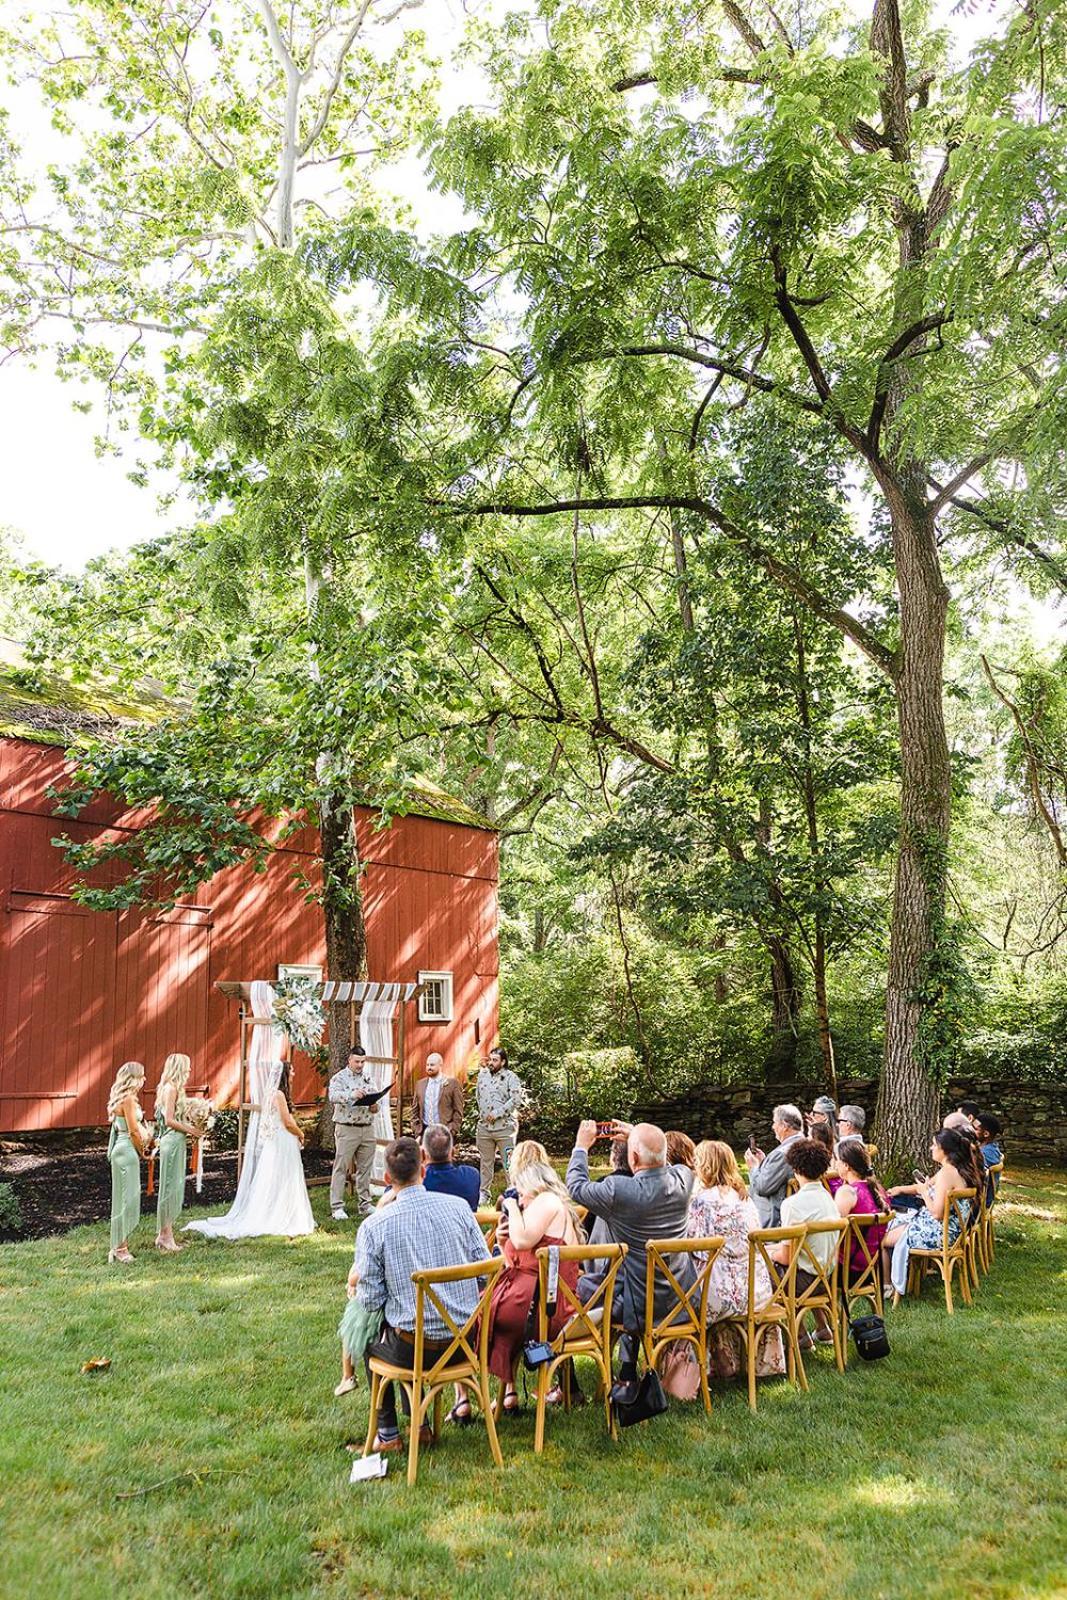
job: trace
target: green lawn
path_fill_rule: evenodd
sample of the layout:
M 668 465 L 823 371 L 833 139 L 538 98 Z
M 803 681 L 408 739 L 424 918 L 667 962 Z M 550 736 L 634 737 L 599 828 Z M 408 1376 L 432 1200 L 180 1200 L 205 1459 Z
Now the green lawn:
M 767 1382 L 756 1419 L 737 1390 L 716 1393 L 713 1419 L 687 1406 L 610 1444 L 598 1410 L 551 1417 L 545 1457 L 532 1456 L 532 1416 L 502 1426 L 505 1470 L 493 1471 L 483 1430 L 449 1431 L 440 1447 L 424 1455 L 414 1491 L 394 1468 L 385 1482 L 350 1487 L 345 1442 L 363 1435 L 366 1388 L 340 1403 L 332 1395 L 352 1225 L 330 1223 L 310 1241 L 227 1244 L 198 1241 L 176 1259 L 155 1256 L 147 1223 L 135 1268 L 106 1267 L 106 1227 L 83 1228 L 59 1240 L 0 1247 L 0 1592 L 5 1596 L 311 1596 L 528 1597 L 727 1596 L 757 1600 L 1067 1595 L 1067 1257 L 1067 1184 L 1059 1175 L 1018 1174 L 1004 1192 L 996 1263 L 975 1307 L 948 1319 L 934 1295 L 891 1313 L 891 1359 L 837 1375 L 822 1355 L 814 1361 L 810 1396 Z M 197 1472 L 135 1499 L 116 1497 L 191 1469 Z M 110 1356 L 107 1375 L 81 1376 L 82 1360 Z

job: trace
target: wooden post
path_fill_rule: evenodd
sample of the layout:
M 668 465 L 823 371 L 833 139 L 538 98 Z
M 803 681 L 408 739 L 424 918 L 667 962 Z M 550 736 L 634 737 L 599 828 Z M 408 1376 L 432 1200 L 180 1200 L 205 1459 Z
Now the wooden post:
M 396 1126 L 398 1137 L 403 1131 L 403 1119 L 405 1095 L 404 1088 L 406 1025 L 406 1017 L 407 1003 L 401 998 L 399 1004 L 399 1014 L 397 1028 L 397 1073 L 398 1093 Z

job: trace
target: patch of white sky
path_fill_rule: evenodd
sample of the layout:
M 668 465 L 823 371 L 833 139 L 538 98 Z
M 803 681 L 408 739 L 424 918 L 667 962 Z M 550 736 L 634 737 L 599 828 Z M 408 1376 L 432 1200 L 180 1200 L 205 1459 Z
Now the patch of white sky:
M 106 424 L 98 383 L 74 385 L 59 381 L 46 351 L 32 363 L 12 359 L 0 368 L 0 524 L 20 534 L 26 553 L 74 571 L 109 548 L 124 549 L 187 523 L 194 513 L 171 476 L 156 472 L 146 488 L 130 482 L 132 444 L 119 455 L 98 453 L 94 442 Z M 474 13 L 480 22 L 521 6 L 512 0 L 430 0 L 425 9 L 412 17 L 425 32 L 430 53 L 441 61 L 439 105 L 445 117 L 466 106 L 489 104 L 488 85 L 463 44 L 469 17 Z M 420 234 L 442 233 L 465 225 L 458 197 L 430 187 L 423 161 L 413 155 L 392 164 L 382 173 L 381 184 L 406 206 Z M 9 89 L 6 98 L 18 139 L 33 152 L 40 171 L 50 161 L 70 160 L 73 145 L 55 132 L 31 89 Z M 953 57 L 963 59 L 976 39 L 989 29 L 1003 0 L 966 10 L 949 0 L 940 0 L 935 9 L 951 37 Z M 1056 610 L 1011 584 L 1000 587 L 1009 611 L 1043 643 L 1049 642 L 1060 626 Z M 857 514 L 866 520 L 871 508 L 856 486 L 853 499 Z M 848 0 L 843 13 L 863 17 L 868 8 Z

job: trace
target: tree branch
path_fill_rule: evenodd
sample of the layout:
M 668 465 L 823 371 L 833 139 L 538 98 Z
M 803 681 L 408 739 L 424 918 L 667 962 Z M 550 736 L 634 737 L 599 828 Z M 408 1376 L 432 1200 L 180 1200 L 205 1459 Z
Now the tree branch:
M 1030 789 L 1035 808 L 1043 821 L 1054 845 L 1061 870 L 1067 868 L 1067 851 L 1059 825 L 1042 792 L 1040 781 L 1040 761 L 1021 711 L 996 681 L 987 657 L 983 653 L 980 658 L 985 675 L 994 694 L 1010 713 L 1024 748 Z

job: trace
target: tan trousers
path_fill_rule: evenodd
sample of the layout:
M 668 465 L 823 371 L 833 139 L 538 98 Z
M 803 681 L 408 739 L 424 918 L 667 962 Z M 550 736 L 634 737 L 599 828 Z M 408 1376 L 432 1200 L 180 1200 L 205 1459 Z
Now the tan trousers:
M 498 1152 L 505 1172 L 517 1139 L 517 1128 L 504 1131 L 490 1131 L 480 1125 L 476 1128 L 475 1139 L 479 1155 L 481 1193 L 483 1198 L 488 1196 L 494 1175 L 496 1156 Z
M 331 1174 L 330 1193 L 331 1211 L 344 1205 L 346 1180 L 355 1165 L 355 1184 L 358 1206 L 362 1215 L 374 1209 L 370 1187 L 376 1147 L 372 1124 L 356 1125 L 335 1123 L 335 1156 Z

